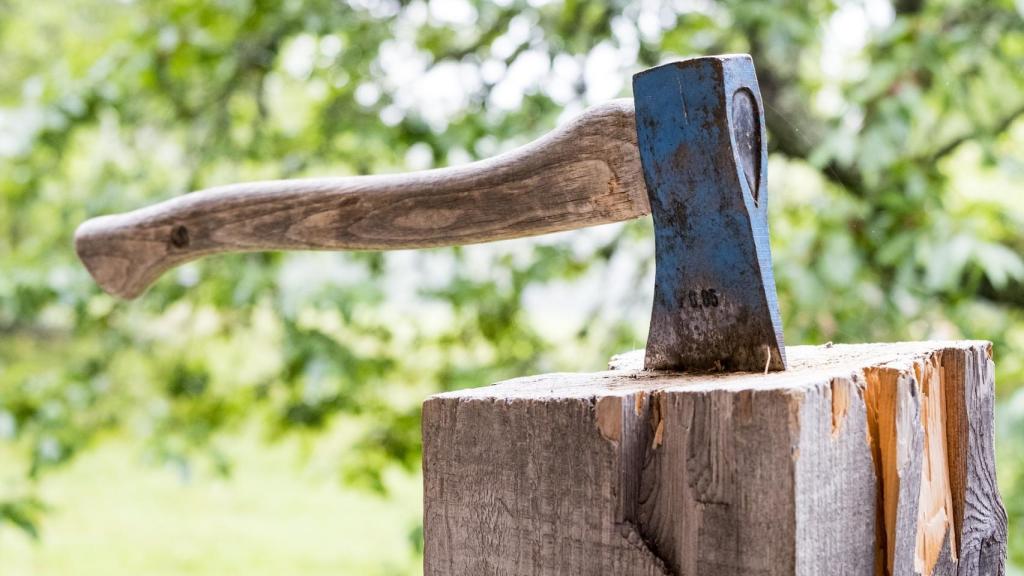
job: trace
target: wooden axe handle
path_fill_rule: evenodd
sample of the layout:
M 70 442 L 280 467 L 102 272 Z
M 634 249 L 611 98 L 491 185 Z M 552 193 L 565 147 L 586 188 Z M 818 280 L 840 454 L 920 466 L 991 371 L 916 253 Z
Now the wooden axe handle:
M 75 247 L 80 258 L 99 285 L 109 293 L 126 298 L 137 297 L 164 272 L 177 265 L 214 253 L 301 249 L 324 250 L 385 250 L 475 243 L 540 234 L 634 218 L 649 213 L 649 204 L 640 166 L 632 100 L 617 100 L 589 109 L 572 122 L 527 145 L 497 157 L 462 166 L 405 174 L 259 182 L 226 186 L 196 192 L 129 213 L 99 217 L 84 222 L 75 233 Z

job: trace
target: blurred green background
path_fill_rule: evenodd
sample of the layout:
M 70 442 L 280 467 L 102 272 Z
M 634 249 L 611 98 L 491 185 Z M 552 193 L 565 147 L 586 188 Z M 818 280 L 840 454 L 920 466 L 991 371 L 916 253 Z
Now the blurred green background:
M 1024 4 L 1019 0 L 695 0 L 634 2 L 417 0 L 0 0 L 0 574 L 416 574 L 420 555 L 419 406 L 426 394 L 545 371 L 601 369 L 609 354 L 643 346 L 651 296 L 653 245 L 648 221 L 482 246 L 399 253 L 257 254 L 214 258 L 173 271 L 138 301 L 119 302 L 99 292 L 72 254 L 71 235 L 87 217 L 133 208 L 207 186 L 254 179 L 389 172 L 469 162 L 526 143 L 591 104 L 630 94 L 630 74 L 666 60 L 700 53 L 753 53 L 767 110 L 772 239 L 781 306 L 788 344 L 966 338 L 994 340 L 997 365 L 999 480 L 1010 516 L 1010 561 L 1024 567 L 1024 97 Z

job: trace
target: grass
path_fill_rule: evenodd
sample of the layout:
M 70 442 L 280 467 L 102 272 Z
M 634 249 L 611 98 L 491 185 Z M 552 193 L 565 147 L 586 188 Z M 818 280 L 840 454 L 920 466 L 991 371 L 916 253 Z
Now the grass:
M 43 495 L 52 509 L 45 519 L 39 543 L 12 529 L 0 530 L 0 576 L 110 576 L 143 574 L 148 576 L 244 574 L 250 576 L 300 574 L 304 576 L 350 574 L 372 575 L 419 574 L 421 570 L 409 536 L 420 520 L 420 479 L 397 473 L 388 477 L 393 497 L 385 499 L 340 485 L 329 461 L 304 460 L 302 448 L 295 442 L 268 447 L 244 436 L 231 446 L 235 467 L 229 479 L 200 473 L 189 479 L 172 469 L 145 465 L 136 449 L 127 441 L 115 440 L 83 455 L 70 466 L 43 479 Z

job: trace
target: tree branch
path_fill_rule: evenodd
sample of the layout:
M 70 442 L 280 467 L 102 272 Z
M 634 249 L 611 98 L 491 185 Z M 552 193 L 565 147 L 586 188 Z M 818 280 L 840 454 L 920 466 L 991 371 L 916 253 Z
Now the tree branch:
M 955 138 L 920 160 L 933 163 L 952 153 L 963 144 L 967 142 L 978 138 L 987 134 L 996 135 L 1001 134 L 1009 129 L 1017 119 L 1024 115 L 1024 105 L 1022 105 L 1001 119 L 993 126 L 989 129 L 980 129 L 969 132 Z

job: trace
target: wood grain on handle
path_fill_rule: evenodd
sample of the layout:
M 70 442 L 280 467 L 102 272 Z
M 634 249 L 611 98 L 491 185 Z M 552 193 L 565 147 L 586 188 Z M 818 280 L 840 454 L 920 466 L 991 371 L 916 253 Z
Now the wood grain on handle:
M 126 298 L 138 296 L 167 269 L 213 253 L 299 249 L 326 250 L 385 250 L 475 243 L 540 234 L 630 219 L 650 213 L 638 155 L 632 100 L 618 100 L 589 109 L 567 125 L 530 144 L 494 158 L 462 166 L 405 174 L 259 182 L 220 187 L 193 193 L 129 213 L 99 217 L 83 223 L 75 233 L 75 246 L 79 257 L 100 286 L 109 293 Z

